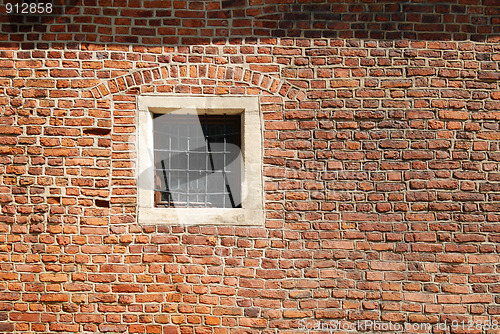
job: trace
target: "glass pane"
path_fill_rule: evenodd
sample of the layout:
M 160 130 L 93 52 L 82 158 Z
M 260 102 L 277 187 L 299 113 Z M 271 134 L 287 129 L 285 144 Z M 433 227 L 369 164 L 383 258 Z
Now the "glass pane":
M 242 165 L 240 116 L 218 115 L 190 115 L 156 114 L 153 121 L 154 139 L 155 183 L 155 207 L 241 207 L 241 171 Z

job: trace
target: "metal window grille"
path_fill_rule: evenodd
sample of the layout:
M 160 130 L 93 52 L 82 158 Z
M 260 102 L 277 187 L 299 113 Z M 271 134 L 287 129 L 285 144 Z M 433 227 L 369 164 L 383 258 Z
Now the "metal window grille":
M 155 172 L 155 207 L 207 207 L 230 208 L 241 207 L 241 119 L 239 115 L 199 115 L 155 114 L 153 120 Z

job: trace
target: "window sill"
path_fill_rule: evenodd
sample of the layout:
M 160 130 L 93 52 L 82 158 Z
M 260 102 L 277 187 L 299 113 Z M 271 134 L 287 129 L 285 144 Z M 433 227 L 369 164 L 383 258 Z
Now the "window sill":
M 152 224 L 185 225 L 211 225 L 260 226 L 264 225 L 263 214 L 262 210 L 254 210 L 239 208 L 152 208 L 142 208 L 139 213 L 139 223 L 143 225 Z

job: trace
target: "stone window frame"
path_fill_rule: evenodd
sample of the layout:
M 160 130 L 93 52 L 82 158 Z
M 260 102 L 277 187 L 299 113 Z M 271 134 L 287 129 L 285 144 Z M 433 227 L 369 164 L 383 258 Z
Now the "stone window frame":
M 265 221 L 264 217 L 263 188 L 263 149 L 262 119 L 259 106 L 259 98 L 255 96 L 195 96 L 163 95 L 155 94 L 138 96 L 138 111 L 136 115 L 137 143 L 137 189 L 138 193 L 137 210 L 139 224 L 202 225 L 228 225 L 263 226 Z M 199 114 L 218 115 L 226 114 L 241 115 L 241 128 L 242 136 L 241 149 L 243 160 L 242 169 L 242 203 L 241 208 L 160 208 L 154 207 L 153 137 L 153 114 L 172 112 L 180 113 L 195 112 Z

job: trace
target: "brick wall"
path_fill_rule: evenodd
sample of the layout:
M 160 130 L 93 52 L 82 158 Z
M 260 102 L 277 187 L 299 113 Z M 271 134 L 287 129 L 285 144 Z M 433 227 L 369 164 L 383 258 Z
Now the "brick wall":
M 29 17 L 2 15 L 0 43 L 0 260 L 0 332 L 89 332 L 213 334 L 240 333 L 302 333 L 315 322 L 371 320 L 401 324 L 447 324 L 436 332 L 482 332 L 451 326 L 451 321 L 500 321 L 500 244 L 500 8 L 498 1 L 359 1 L 345 2 L 291 0 L 207 1 L 124 1 L 84 0 L 73 6 L 56 7 L 56 15 Z M 196 95 L 259 95 L 263 121 L 266 228 L 222 226 L 143 226 L 136 224 L 136 97 L 146 93 Z M 389 332 L 373 328 L 367 332 Z

